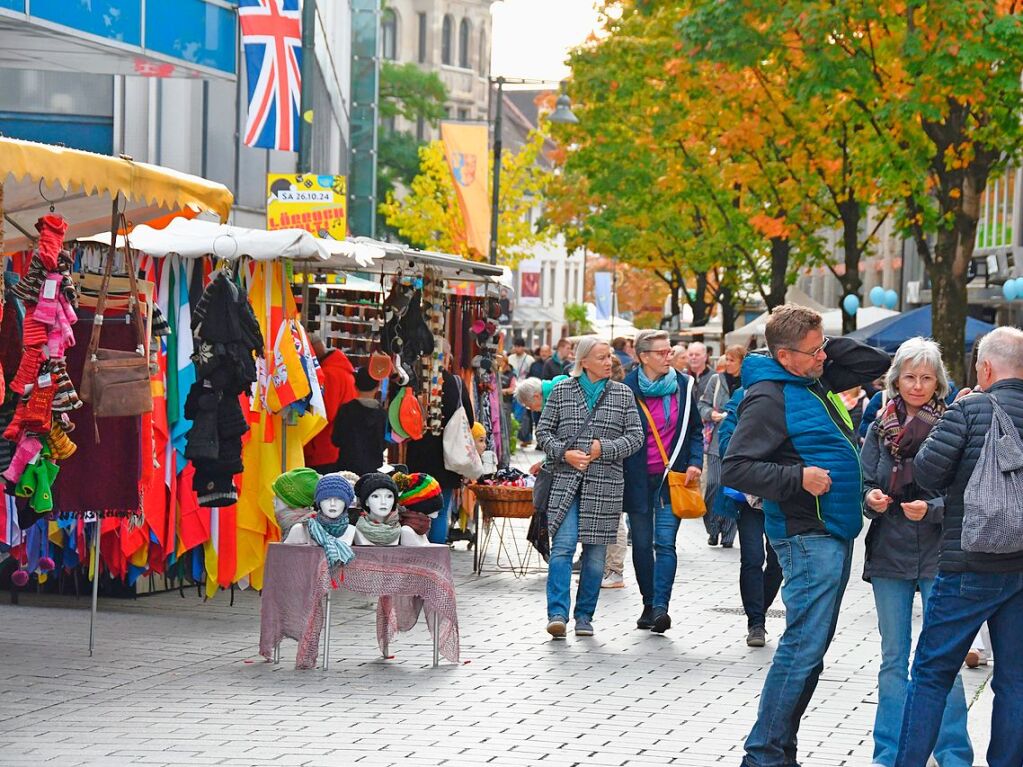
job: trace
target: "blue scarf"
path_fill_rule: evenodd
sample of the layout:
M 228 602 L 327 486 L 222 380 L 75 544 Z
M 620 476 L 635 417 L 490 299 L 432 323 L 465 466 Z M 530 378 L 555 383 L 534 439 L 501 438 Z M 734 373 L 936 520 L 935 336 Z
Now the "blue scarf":
M 643 369 L 640 365 L 638 371 L 639 376 L 638 381 L 641 394 L 646 398 L 662 397 L 662 405 L 666 423 L 670 421 L 670 412 L 671 398 L 678 390 L 678 378 L 676 373 L 670 370 L 666 374 L 655 380 L 651 381 L 646 375 Z
M 343 515 L 341 519 L 336 521 L 330 519 L 321 514 L 307 521 L 307 529 L 312 539 L 323 548 L 331 570 L 339 565 L 346 564 L 354 557 L 354 553 L 350 546 L 338 537 L 343 534 L 348 526 L 347 515 Z
M 604 390 L 609 379 L 601 379 L 595 382 L 590 380 L 588 375 L 585 371 L 577 378 L 583 391 L 588 410 L 593 411 L 597 401 Z

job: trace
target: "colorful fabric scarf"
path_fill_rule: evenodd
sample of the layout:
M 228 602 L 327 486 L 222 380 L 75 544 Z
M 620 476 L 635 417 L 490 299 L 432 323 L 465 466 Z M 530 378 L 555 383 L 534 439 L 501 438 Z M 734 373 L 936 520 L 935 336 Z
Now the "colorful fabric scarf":
M 670 420 L 671 397 L 678 391 L 678 378 L 675 372 L 670 370 L 659 378 L 652 380 L 645 374 L 643 367 L 638 366 L 638 381 L 641 394 L 646 398 L 661 397 L 662 405 L 666 420 Z
M 582 389 L 588 410 L 593 411 L 597 401 L 604 390 L 609 379 L 601 379 L 597 381 L 591 381 L 587 373 L 585 371 L 577 378 Z
M 878 429 L 885 447 L 893 458 L 893 467 L 889 485 L 889 493 L 898 496 L 905 487 L 913 482 L 913 459 L 924 442 L 946 409 L 944 401 L 936 397 L 922 407 L 914 417 L 908 418 L 906 407 L 902 397 L 896 396 L 888 404 L 879 417 Z
M 307 528 L 312 539 L 323 548 L 331 570 L 340 565 L 346 564 L 353 559 L 355 555 L 351 547 L 339 537 L 345 533 L 348 526 L 347 515 L 343 515 L 340 520 L 332 520 L 321 512 L 317 516 L 310 518 L 307 522 Z
M 356 524 L 356 529 L 368 540 L 375 545 L 391 545 L 397 541 L 400 535 L 400 526 L 398 510 L 394 509 L 382 522 L 374 522 L 368 514 L 360 517 Z

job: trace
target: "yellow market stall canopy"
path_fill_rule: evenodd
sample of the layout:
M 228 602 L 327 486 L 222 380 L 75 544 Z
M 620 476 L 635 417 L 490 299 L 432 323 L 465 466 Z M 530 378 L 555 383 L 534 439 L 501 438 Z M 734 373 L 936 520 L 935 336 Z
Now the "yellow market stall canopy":
M 2 210 L 5 218 L 3 251 L 21 250 L 31 245 L 28 235 L 35 236 L 34 225 L 38 218 L 49 211 L 51 204 L 69 222 L 68 239 L 109 229 L 111 218 L 111 200 L 119 193 L 126 202 L 125 215 L 130 224 L 139 224 L 170 212 L 190 207 L 214 212 L 225 222 L 234 198 L 224 185 L 170 169 L 131 160 L 27 141 L 0 137 L 0 184 L 2 188 Z

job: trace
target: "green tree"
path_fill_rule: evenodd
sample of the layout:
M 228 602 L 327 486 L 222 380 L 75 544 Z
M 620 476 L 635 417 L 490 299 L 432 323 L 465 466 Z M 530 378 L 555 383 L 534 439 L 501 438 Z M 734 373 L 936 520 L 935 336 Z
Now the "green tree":
M 385 60 L 381 66 L 379 104 L 380 131 L 378 137 L 377 186 L 379 199 L 385 199 L 400 187 L 407 189 L 419 170 L 419 149 L 425 142 L 419 141 L 413 133 L 406 131 L 393 131 L 385 128 L 393 119 L 401 117 L 415 125 L 419 120 L 434 128 L 445 115 L 445 107 L 448 97 L 447 89 L 436 73 L 424 71 L 413 63 L 399 64 Z M 378 213 L 377 231 L 383 234 L 396 232 L 388 226 L 383 216 Z

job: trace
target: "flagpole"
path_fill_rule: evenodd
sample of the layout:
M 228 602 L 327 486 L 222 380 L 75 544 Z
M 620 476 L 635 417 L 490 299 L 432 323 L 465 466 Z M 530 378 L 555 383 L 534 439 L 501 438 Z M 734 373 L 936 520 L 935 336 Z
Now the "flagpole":
M 312 120 L 314 116 L 313 91 L 315 55 L 316 0 L 303 0 L 302 11 L 302 55 L 300 103 L 298 173 L 307 173 L 311 171 Z

